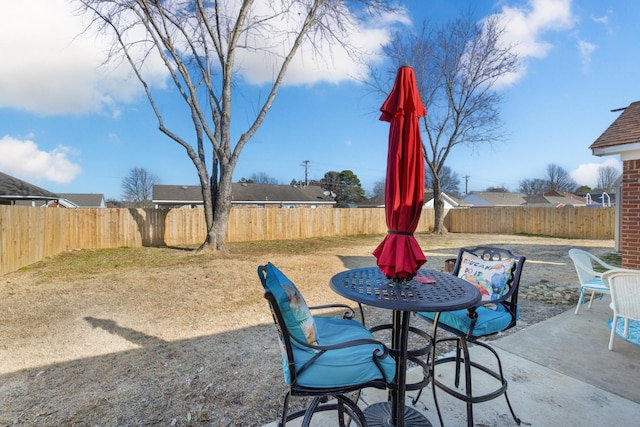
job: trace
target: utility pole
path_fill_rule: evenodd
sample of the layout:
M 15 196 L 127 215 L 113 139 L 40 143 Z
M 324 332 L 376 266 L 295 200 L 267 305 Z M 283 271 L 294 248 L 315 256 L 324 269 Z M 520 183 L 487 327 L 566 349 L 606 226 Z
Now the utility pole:
M 467 175 L 465 177 L 464 175 L 465 181 L 465 195 L 469 194 L 468 193 L 468 182 L 470 177 L 471 176 Z
M 305 169 L 305 176 L 304 183 L 305 187 L 308 186 L 308 172 L 310 161 L 308 160 L 306 160 L 302 162 L 301 167 L 302 165 Z

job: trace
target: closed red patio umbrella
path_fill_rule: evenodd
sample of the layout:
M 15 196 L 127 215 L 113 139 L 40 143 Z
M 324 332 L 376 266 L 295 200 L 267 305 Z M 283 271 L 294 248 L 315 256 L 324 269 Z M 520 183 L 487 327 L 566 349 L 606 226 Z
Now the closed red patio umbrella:
M 399 280 L 410 279 L 414 277 L 417 271 L 427 260 L 413 234 L 419 222 L 424 200 L 424 162 L 419 125 L 419 118 L 427 114 L 420 98 L 413 69 L 405 65 L 398 70 L 394 86 L 381 108 L 381 120 L 390 122 L 385 193 L 385 211 L 388 234 L 373 253 L 380 269 L 387 277 Z

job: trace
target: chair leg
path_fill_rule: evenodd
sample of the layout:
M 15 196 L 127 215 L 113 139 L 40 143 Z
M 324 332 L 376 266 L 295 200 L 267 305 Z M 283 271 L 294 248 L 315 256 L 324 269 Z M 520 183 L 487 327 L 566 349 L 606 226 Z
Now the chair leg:
M 579 312 L 579 310 L 581 305 L 584 301 L 584 289 L 581 287 L 578 300 L 575 311 L 576 316 Z
M 280 422 L 278 423 L 278 427 L 285 427 L 287 422 L 288 422 L 301 417 L 307 417 L 307 414 L 310 414 L 309 419 L 316 410 L 318 406 L 323 400 L 326 401 L 326 397 L 324 396 L 318 397 L 313 399 L 309 406 L 305 408 L 297 410 L 292 413 L 288 413 L 288 406 L 291 394 L 288 392 L 285 397 L 283 407 L 282 416 Z M 312 411 L 308 410 L 313 407 Z
M 350 422 L 354 421 L 358 427 L 366 427 L 367 423 L 364 414 L 361 409 L 357 405 L 357 401 L 354 401 L 342 395 L 335 396 L 338 401 L 339 408 L 339 419 L 340 427 L 346 427 L 350 426 Z M 349 417 L 349 423 L 345 424 L 344 421 L 344 416 L 345 412 Z
M 595 292 L 594 290 L 591 294 L 588 307 L 590 309 L 592 308 L 592 304 L 595 296 Z
M 497 372 L 485 366 L 471 360 L 467 342 L 464 338 L 459 338 L 457 344 L 461 346 L 462 357 L 460 357 L 460 352 L 456 352 L 456 356 L 442 358 L 435 362 L 436 365 L 451 362 L 456 363 L 456 370 L 460 363 L 464 363 L 465 385 L 465 390 L 464 394 L 457 390 L 457 383 L 454 388 L 449 387 L 437 380 L 435 374 L 432 380 L 434 400 L 439 417 L 440 415 L 439 408 L 435 388 L 436 386 L 454 397 L 464 401 L 467 409 L 467 423 L 468 427 L 473 427 L 474 423 L 473 416 L 473 404 L 488 401 L 504 394 L 509 410 L 513 418 L 517 425 L 521 425 L 521 420 L 516 416 L 507 394 L 507 380 L 505 379 L 500 358 L 496 351 L 490 346 L 484 342 L 478 341 L 473 342 L 476 346 L 484 348 L 491 352 L 497 360 Z M 474 396 L 472 388 L 472 368 L 480 370 L 498 380 L 501 385 L 495 391 L 479 396 Z
M 432 378 L 432 392 L 433 398 L 438 416 L 440 425 L 442 427 L 444 427 L 443 418 L 439 406 L 436 394 L 436 385 L 434 380 Z
M 492 347 L 487 344 L 480 342 L 476 342 L 476 344 L 481 346 L 492 352 L 496 359 L 498 365 L 498 369 L 499 377 L 495 377 L 500 380 L 504 386 L 504 394 L 508 407 L 513 418 L 517 425 L 521 425 L 521 420 L 517 417 L 511 405 L 510 401 L 508 397 L 507 388 L 507 382 L 504 376 L 501 361 L 498 354 Z M 485 368 L 479 367 L 486 372 Z
M 614 315 L 612 321 L 611 326 L 611 330 L 609 343 L 608 348 L 610 351 L 613 350 L 613 345 L 614 341 L 615 333 L 617 322 L 617 316 Z
M 465 388 L 466 394 L 470 399 L 473 395 L 472 391 L 471 372 L 471 362 L 468 347 L 465 339 L 460 339 L 459 342 L 461 342 L 463 351 L 464 358 L 465 376 Z M 467 417 L 467 427 L 473 427 L 474 424 L 473 419 L 473 403 L 471 399 L 466 401 Z M 459 360 L 457 363 L 459 364 Z
M 624 318 L 624 327 L 623 334 L 624 338 L 628 339 L 629 337 L 629 331 L 630 323 L 629 318 Z
M 290 392 L 287 392 L 284 399 L 283 406 L 282 414 L 280 422 L 278 423 L 278 427 L 286 427 L 288 409 L 288 405 L 290 396 Z
M 468 360 L 468 352 L 464 343 L 464 339 L 458 339 L 456 343 L 456 361 L 455 374 L 454 381 L 455 387 L 458 387 L 460 382 L 460 373 L 461 355 L 461 351 L 464 350 L 465 356 L 464 360 Z M 465 374 L 466 372 L 466 365 L 465 367 Z
M 296 412 L 287 417 L 286 422 L 304 415 L 304 417 L 301 423 L 301 427 L 309 427 L 313 416 L 318 412 L 333 411 L 337 411 L 338 422 L 337 425 L 341 427 L 348 427 L 353 421 L 359 427 L 366 427 L 366 419 L 361 409 L 357 406 L 357 402 L 343 395 L 334 395 L 335 403 L 326 403 L 326 396 L 315 397 L 307 408 Z M 345 424 L 345 414 L 348 418 L 348 422 Z

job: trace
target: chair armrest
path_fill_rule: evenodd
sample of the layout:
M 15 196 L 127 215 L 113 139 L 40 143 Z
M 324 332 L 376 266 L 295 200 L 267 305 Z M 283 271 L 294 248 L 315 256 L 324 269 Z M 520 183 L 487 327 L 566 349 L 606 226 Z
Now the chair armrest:
M 596 259 L 596 262 L 604 268 L 608 270 L 614 270 L 619 269 L 622 267 L 617 267 L 609 264 L 599 259 Z M 603 273 L 599 273 L 600 277 L 602 274 Z
M 366 345 L 378 345 L 382 347 L 382 352 L 379 354 L 385 356 L 389 351 L 386 345 L 380 341 L 373 338 L 363 338 L 330 345 L 313 345 L 305 342 L 301 342 L 293 337 L 292 337 L 295 341 L 301 344 L 305 347 L 319 351 L 324 351 L 335 350 Z
M 311 310 L 319 310 L 335 308 L 340 308 L 345 310 L 342 316 L 343 319 L 355 319 L 355 309 L 350 306 L 346 304 L 336 303 L 332 303 L 334 304 L 329 304 L 313 306 L 308 307 Z M 362 305 L 358 304 L 363 326 L 365 324 L 364 311 L 363 313 Z
M 335 304 L 329 304 L 313 306 L 311 306 L 307 307 L 311 310 L 316 310 L 334 308 L 342 308 L 346 309 L 350 311 L 354 311 L 353 308 L 346 304 L 343 304 L 337 303 Z
M 383 343 L 373 338 L 362 338 L 360 339 L 347 341 L 331 345 L 312 345 L 305 341 L 301 341 L 294 336 L 290 336 L 291 340 L 296 342 L 299 346 L 315 350 L 316 352 L 323 353 L 327 351 L 367 345 L 377 345 L 381 347 L 381 351 L 375 350 L 374 353 L 376 357 L 381 359 L 385 357 L 389 354 L 389 348 Z

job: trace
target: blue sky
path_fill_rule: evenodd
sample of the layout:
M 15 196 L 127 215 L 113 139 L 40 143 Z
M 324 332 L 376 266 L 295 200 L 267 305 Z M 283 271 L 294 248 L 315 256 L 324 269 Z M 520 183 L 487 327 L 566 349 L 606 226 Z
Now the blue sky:
M 640 3 L 623 0 L 555 0 L 441 1 L 405 0 L 405 13 L 355 29 L 352 40 L 374 51 L 387 41 L 390 29 L 401 24 L 418 28 L 424 18 L 436 23 L 457 16 L 472 6 L 478 19 L 497 13 L 506 18 L 509 41 L 515 43 L 524 63 L 520 73 L 500 83 L 505 141 L 472 149 L 460 146 L 453 150 L 446 164 L 462 177 L 468 176 L 468 191 L 483 190 L 490 186 L 505 186 L 515 192 L 521 179 L 544 178 L 547 164 L 554 163 L 569 171 L 578 184 L 596 185 L 598 166 L 607 164 L 622 170 L 618 157 L 594 157 L 588 147 L 620 115 L 609 110 L 624 107 L 640 99 L 638 73 L 640 58 Z M 108 198 L 121 198 L 121 181 L 133 167 L 142 167 L 159 176 L 161 184 L 197 185 L 196 171 L 183 149 L 160 133 L 144 94 L 125 66 L 108 70 L 101 66 L 106 40 L 78 36 L 84 25 L 66 0 L 0 1 L 0 156 L 0 171 L 58 193 L 102 193 Z M 244 148 L 233 181 L 262 172 L 287 185 L 292 179 L 304 180 L 303 161 L 309 160 L 309 179 L 319 179 L 328 171 L 353 170 L 367 191 L 385 176 L 388 124 L 378 121 L 378 109 L 385 99 L 368 94 L 366 88 L 350 79 L 358 66 L 339 54 L 324 68 L 308 69 L 309 60 L 296 63 L 259 132 Z M 237 99 L 233 126 L 239 133 L 256 105 L 249 97 L 262 89 L 261 63 L 254 69 L 250 58 L 246 58 L 243 80 L 258 84 L 242 88 L 248 99 L 245 105 Z M 180 122 L 169 96 L 160 103 L 169 120 Z M 150 80 L 160 88 L 165 78 L 163 68 L 150 69 Z

